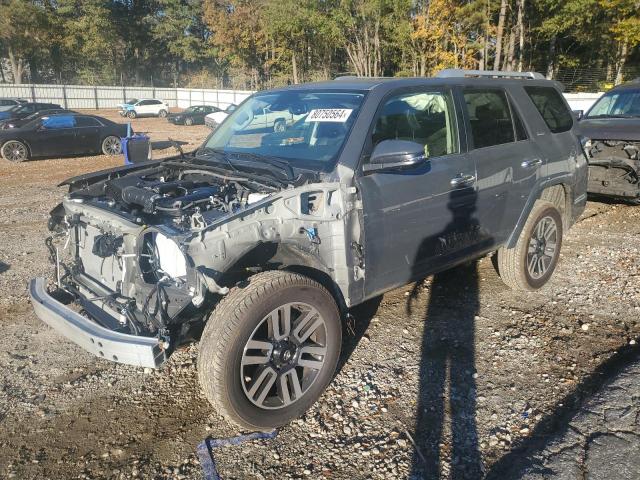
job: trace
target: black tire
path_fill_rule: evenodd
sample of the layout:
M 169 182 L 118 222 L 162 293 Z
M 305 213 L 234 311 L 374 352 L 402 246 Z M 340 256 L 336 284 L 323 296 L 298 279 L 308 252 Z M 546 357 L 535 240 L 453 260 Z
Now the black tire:
M 131 119 L 135 119 L 137 117 L 137 113 L 133 110 L 129 110 L 126 115 L 127 117 Z
M 309 278 L 298 274 L 282 271 L 271 271 L 257 274 L 250 278 L 247 284 L 233 288 L 219 303 L 208 319 L 200 343 L 198 370 L 200 383 L 206 396 L 219 413 L 242 429 L 251 430 L 268 430 L 285 424 L 302 414 L 315 403 L 330 382 L 334 374 L 341 349 L 341 326 L 340 315 L 335 300 L 323 286 Z M 292 372 L 297 377 L 299 368 L 306 372 L 306 367 L 289 367 L 277 364 L 284 358 L 282 349 L 269 350 L 264 356 L 269 362 L 262 365 L 255 365 L 256 373 L 270 368 L 278 378 L 266 387 L 269 379 L 260 382 L 261 374 L 252 374 L 255 379 L 247 376 L 244 363 L 248 351 L 252 351 L 249 342 L 257 338 L 256 333 L 271 314 L 279 309 L 298 304 L 311 306 L 319 317 L 324 323 L 322 327 L 325 353 L 319 367 L 310 384 L 304 387 L 304 372 L 302 382 L 296 381 L 298 387 L 303 386 L 300 396 L 287 393 L 288 405 L 283 401 L 281 406 L 262 408 L 250 398 L 250 387 L 258 382 L 258 389 L 276 393 L 269 398 L 280 399 L 283 379 Z M 295 319 L 289 309 L 291 340 L 301 334 L 300 326 L 317 322 L 306 321 L 301 315 Z M 296 391 L 291 380 L 284 379 L 284 384 L 292 387 L 291 393 Z M 294 353 L 293 357 L 301 358 L 304 353 Z M 279 312 L 276 320 L 280 326 Z
M 29 151 L 27 146 L 22 142 L 15 140 L 11 140 L 4 143 L 0 151 L 2 157 L 6 160 L 17 163 L 28 160 L 29 156 Z
M 557 265 L 562 243 L 563 231 L 562 216 L 556 206 L 550 202 L 538 200 L 532 209 L 514 248 L 503 247 L 498 250 L 495 263 L 499 276 L 506 285 L 516 290 L 532 291 L 541 288 L 550 278 Z M 552 225 L 555 230 L 548 239 L 538 240 L 539 227 L 547 232 L 547 224 L 550 232 Z M 556 245 L 552 250 L 551 245 Z M 541 224 L 544 220 L 545 224 Z
M 169 113 L 165 110 L 160 110 L 159 114 L 158 114 L 160 118 L 166 118 L 168 114 Z
M 116 136 L 109 136 L 102 140 L 101 146 L 102 154 L 110 156 L 114 156 L 122 154 L 122 142 L 120 138 Z
M 278 133 L 285 132 L 287 127 L 286 122 L 285 120 L 281 119 L 274 121 L 274 132 Z
M 187 117 L 184 121 L 184 125 L 187 126 L 192 126 L 194 123 L 193 119 L 191 117 Z

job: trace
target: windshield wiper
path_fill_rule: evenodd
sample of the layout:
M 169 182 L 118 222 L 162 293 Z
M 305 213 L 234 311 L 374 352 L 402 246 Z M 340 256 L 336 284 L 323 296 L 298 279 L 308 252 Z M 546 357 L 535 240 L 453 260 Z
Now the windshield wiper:
M 228 155 L 234 155 L 241 160 L 244 158 L 255 160 L 261 163 L 264 162 L 277 167 L 284 171 L 289 179 L 293 179 L 295 176 L 294 170 L 288 162 L 282 160 L 277 157 L 258 154 L 247 152 L 227 152 Z
M 231 169 L 235 172 L 239 172 L 238 168 L 231 161 L 227 156 L 223 150 L 210 148 L 211 147 L 205 147 L 197 152 L 197 155 L 206 154 L 212 154 L 216 155 L 216 158 L 220 158 L 228 164 Z
M 586 118 L 636 118 L 640 117 L 638 115 L 622 114 L 598 114 L 600 115 L 589 116 Z

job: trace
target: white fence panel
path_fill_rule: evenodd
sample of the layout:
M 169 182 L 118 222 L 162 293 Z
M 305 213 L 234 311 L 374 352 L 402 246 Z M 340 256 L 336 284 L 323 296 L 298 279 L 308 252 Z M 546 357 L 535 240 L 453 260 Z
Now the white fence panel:
M 239 104 L 253 92 L 247 91 L 196 89 L 111 86 L 58 85 L 24 84 L 19 85 L 9 84 L 0 84 L 0 97 L 21 98 L 26 100 L 59 104 L 63 107 L 71 109 L 113 109 L 126 100 L 130 100 L 134 98 L 156 98 L 167 102 L 170 107 L 186 108 L 192 105 L 205 104 L 226 108 L 230 103 Z
M 563 93 L 572 110 L 582 110 L 586 113 L 587 110 L 599 99 L 603 92 L 597 93 Z

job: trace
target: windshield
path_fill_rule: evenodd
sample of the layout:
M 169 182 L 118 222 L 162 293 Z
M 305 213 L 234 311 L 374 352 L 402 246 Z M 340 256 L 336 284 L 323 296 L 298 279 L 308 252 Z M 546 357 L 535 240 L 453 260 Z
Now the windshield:
M 234 111 L 211 136 L 203 147 L 229 153 L 246 154 L 252 157 L 276 157 L 286 160 L 291 166 L 325 170 L 332 166 L 354 122 L 364 97 L 364 92 L 344 91 L 285 91 L 263 93 L 252 96 Z
M 595 104 L 587 114 L 587 118 L 620 117 L 640 117 L 640 89 L 636 90 L 624 90 L 612 91 L 602 96 Z

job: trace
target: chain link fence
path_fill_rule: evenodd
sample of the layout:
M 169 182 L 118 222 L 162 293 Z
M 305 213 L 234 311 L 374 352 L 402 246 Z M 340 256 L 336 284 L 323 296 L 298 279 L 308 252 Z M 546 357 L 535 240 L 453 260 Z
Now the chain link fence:
M 616 74 L 615 70 L 604 68 L 573 68 L 561 67 L 556 73 L 554 78 L 564 84 L 566 92 L 599 92 L 606 91 L 614 87 Z M 640 77 L 640 66 L 633 66 L 624 68 L 622 74 L 623 82 L 630 81 Z

